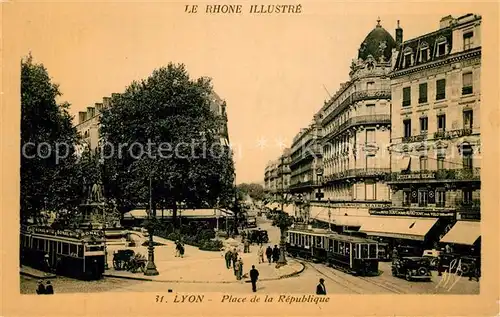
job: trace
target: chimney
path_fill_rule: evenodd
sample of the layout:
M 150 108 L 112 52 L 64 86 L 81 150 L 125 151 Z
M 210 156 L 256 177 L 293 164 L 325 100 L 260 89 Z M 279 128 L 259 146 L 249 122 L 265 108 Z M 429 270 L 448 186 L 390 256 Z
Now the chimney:
M 95 103 L 95 107 L 96 111 L 95 109 L 96 114 L 98 114 L 102 111 L 103 105 L 102 103 Z
M 443 17 L 440 21 L 440 29 L 441 29 L 449 27 L 454 19 L 453 18 L 451 15 L 450 15 Z
M 401 21 L 397 20 L 396 37 L 395 39 L 398 46 L 402 44 L 403 40 L 403 30 L 400 26 L 400 22 Z
M 79 114 L 79 124 L 80 124 L 85 121 L 86 121 L 86 112 L 84 112 L 80 111 Z
M 89 119 L 93 117 L 94 117 L 95 112 L 95 108 L 93 107 L 87 107 L 87 118 Z
M 109 97 L 103 97 L 103 108 L 108 108 L 110 106 L 111 98 Z

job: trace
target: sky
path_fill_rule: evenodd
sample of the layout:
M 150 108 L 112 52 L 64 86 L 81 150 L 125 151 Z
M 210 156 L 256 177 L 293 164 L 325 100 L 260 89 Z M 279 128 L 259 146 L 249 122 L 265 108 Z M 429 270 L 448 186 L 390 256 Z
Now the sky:
M 246 9 L 252 4 L 272 4 L 272 2 L 227 1 L 226 4 L 242 4 L 244 13 L 238 15 L 188 14 L 183 11 L 186 2 L 96 2 L 10 3 L 3 7 L 3 27 L 16 29 L 11 47 L 22 56 L 31 52 L 36 62 L 43 63 L 63 94 L 60 101 L 67 101 L 72 105 L 70 112 L 74 115 L 115 92 L 122 92 L 132 81 L 147 78 L 155 68 L 166 66 L 169 62 L 184 63 L 192 77 L 208 76 L 212 78 L 215 90 L 227 103 L 229 137 L 235 151 L 237 182 L 263 182 L 266 162 L 279 158 L 284 145 L 289 146 L 294 136 L 311 122 L 313 116 L 348 77 L 351 60 L 357 57 L 357 50 L 366 36 L 376 25 L 379 16 L 382 26 L 394 36 L 398 19 L 404 31 L 404 40 L 437 30 L 440 18 L 450 14 L 456 17 L 470 12 L 481 14 L 482 6 L 478 3 L 406 2 L 345 2 L 303 1 L 301 14 L 274 15 L 251 15 Z

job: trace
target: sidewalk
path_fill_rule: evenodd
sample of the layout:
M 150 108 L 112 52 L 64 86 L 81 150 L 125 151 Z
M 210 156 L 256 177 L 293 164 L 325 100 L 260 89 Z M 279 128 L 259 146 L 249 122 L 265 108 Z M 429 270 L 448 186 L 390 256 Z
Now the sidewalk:
M 157 276 L 146 276 L 142 273 L 133 273 L 126 271 L 114 271 L 112 261 L 113 247 L 108 247 L 108 265 L 110 269 L 105 272 L 105 276 L 113 277 L 145 280 L 152 281 L 178 283 L 242 283 L 249 278 L 237 281 L 232 269 L 227 269 L 225 265 L 224 252 L 201 251 L 196 247 L 185 245 L 185 253 L 184 258 L 175 257 L 175 246 L 172 241 L 164 239 L 155 236 L 153 240 L 166 245 L 155 247 L 155 262 L 159 275 Z M 257 253 L 258 247 L 254 245 L 250 248 L 251 253 L 243 253 L 241 245 L 237 247 L 239 255 L 243 261 L 243 270 L 246 275 L 254 264 L 260 273 L 259 280 L 263 281 L 276 280 L 300 274 L 304 269 L 304 265 L 296 260 L 290 259 L 287 265 L 277 269 L 275 264 L 262 263 L 258 263 Z M 141 247 L 128 248 L 147 256 L 147 247 Z
M 22 265 L 20 268 L 20 274 L 23 275 L 39 279 L 43 279 L 56 278 L 56 275 L 52 273 L 47 273 L 30 267 Z

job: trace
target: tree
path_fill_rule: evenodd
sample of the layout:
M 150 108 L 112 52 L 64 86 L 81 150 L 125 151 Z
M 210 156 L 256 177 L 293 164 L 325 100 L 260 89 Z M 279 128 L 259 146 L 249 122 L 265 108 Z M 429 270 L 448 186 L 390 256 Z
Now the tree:
M 100 132 L 107 145 L 103 150 L 108 158 L 105 163 L 109 191 L 107 195 L 132 205 L 149 205 L 149 185 L 151 181 L 152 211 L 154 215 L 157 208 L 170 208 L 173 212 L 173 221 L 176 226 L 178 203 L 183 203 L 189 208 L 213 206 L 218 202 L 222 205 L 230 204 L 230 195 L 233 186 L 234 172 L 232 153 L 229 148 L 220 144 L 219 133 L 222 121 L 210 108 L 211 98 L 213 90 L 209 79 L 203 77 L 192 81 L 183 65 L 170 65 L 157 69 L 147 79 L 131 83 L 122 94 L 114 96 L 111 101 L 112 106 L 102 111 Z M 115 152 L 109 156 L 111 147 Z
M 258 201 L 263 201 L 265 197 L 265 194 L 263 186 L 259 184 L 254 183 L 246 184 L 248 183 L 243 183 L 238 185 L 238 188 L 251 197 L 253 200 Z
M 280 211 L 276 219 L 276 225 L 280 230 L 280 256 L 277 264 L 277 268 L 283 265 L 286 265 L 285 251 L 286 237 L 286 233 L 289 228 L 293 223 L 293 218 L 283 211 Z
M 80 141 L 75 128 L 72 124 L 72 117 L 68 114 L 69 103 L 57 104 L 56 99 L 61 94 L 57 85 L 51 82 L 48 72 L 42 64 L 35 64 L 31 55 L 21 60 L 21 144 L 20 197 L 21 201 L 20 205 L 21 221 L 26 222 L 30 217 L 36 221 L 40 219 L 40 211 L 45 209 L 57 212 L 77 209 L 80 200 L 81 186 L 76 165 L 75 145 Z

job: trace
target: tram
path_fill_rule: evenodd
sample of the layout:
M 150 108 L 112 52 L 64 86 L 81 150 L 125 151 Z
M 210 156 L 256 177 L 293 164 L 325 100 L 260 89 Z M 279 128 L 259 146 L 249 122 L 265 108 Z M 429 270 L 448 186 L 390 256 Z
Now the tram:
M 326 264 L 346 271 L 351 274 L 365 276 L 378 275 L 378 242 L 370 239 L 354 236 L 344 235 L 321 229 L 288 229 L 287 234 L 286 250 L 289 254 L 297 258 L 297 256 Z
M 20 243 L 21 247 L 20 251 L 21 263 L 39 269 L 46 271 L 50 268 L 55 274 L 86 280 L 96 280 L 101 278 L 104 272 L 105 262 L 105 246 L 102 231 L 64 230 L 56 230 L 51 228 L 34 226 L 22 226 L 20 234 Z M 46 260 L 48 254 L 48 264 Z

